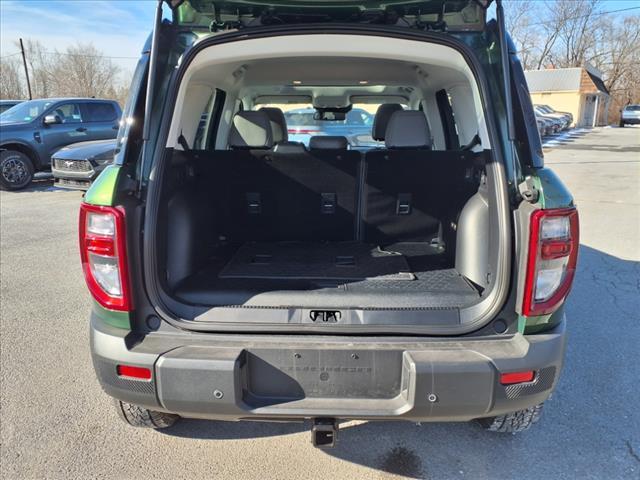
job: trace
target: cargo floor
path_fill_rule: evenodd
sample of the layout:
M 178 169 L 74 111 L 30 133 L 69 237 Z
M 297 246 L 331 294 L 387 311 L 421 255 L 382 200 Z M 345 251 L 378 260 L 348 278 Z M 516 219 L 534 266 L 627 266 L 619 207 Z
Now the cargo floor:
M 405 308 L 454 308 L 470 305 L 479 299 L 479 293 L 469 282 L 447 263 L 440 249 L 436 246 L 425 243 L 398 243 L 381 248 L 360 243 L 250 243 L 212 258 L 207 266 L 181 283 L 173 294 L 180 300 L 194 305 L 267 307 L 392 309 Z

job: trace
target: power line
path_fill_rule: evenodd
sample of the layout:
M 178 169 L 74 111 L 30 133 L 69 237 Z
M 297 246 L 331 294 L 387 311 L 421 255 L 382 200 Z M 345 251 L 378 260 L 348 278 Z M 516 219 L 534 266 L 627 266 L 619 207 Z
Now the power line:
M 63 52 L 54 52 L 42 50 L 38 53 L 42 53 L 48 55 L 57 55 L 77 57 L 97 58 L 120 59 L 125 59 L 138 60 L 140 57 L 126 56 L 118 56 L 98 55 L 78 54 L 74 54 Z M 14 53 L 1 56 L 0 55 L 0 59 L 8 58 L 14 56 L 21 55 L 21 52 L 16 52 Z
M 564 20 L 575 20 L 583 18 L 600 16 L 615 13 L 627 11 L 640 9 L 640 5 L 635 7 L 631 7 L 620 9 L 602 12 L 594 12 L 587 14 L 567 18 Z M 532 26 L 543 25 L 553 23 L 553 21 L 543 21 L 541 22 L 529 23 L 528 26 Z
M 115 56 L 99 55 L 77 54 L 68 53 L 62 52 L 58 52 L 42 51 L 42 53 L 49 55 L 59 55 L 76 57 L 97 58 L 120 59 L 129 59 L 138 60 L 140 57 L 124 56 Z

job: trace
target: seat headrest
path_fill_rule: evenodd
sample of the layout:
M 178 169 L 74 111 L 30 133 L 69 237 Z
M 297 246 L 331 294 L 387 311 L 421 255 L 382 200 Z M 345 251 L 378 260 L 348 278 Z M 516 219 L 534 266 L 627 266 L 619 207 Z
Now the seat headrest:
M 309 150 L 346 150 L 348 147 L 348 141 L 346 137 L 342 136 L 314 136 L 310 138 L 309 145 Z
M 394 103 L 390 103 L 388 104 L 381 104 L 378 108 L 373 122 L 372 133 L 373 139 L 377 141 L 384 141 L 388 124 L 391 117 L 395 112 L 403 110 L 403 108 L 400 104 Z
M 282 142 L 288 141 L 288 132 L 285 115 L 281 109 L 273 107 L 263 107 L 258 110 L 266 113 L 270 120 L 272 129 L 273 141 L 276 144 Z
M 301 142 L 286 141 L 276 144 L 274 148 L 274 153 L 283 154 L 299 154 L 307 152 L 305 145 Z
M 249 148 L 258 149 L 270 149 L 273 145 L 273 137 L 271 127 L 271 123 L 267 113 L 260 111 L 240 111 L 234 116 L 232 125 L 228 140 L 229 147 L 233 149 L 245 149 Z
M 408 148 L 419 149 L 430 149 L 432 144 L 430 130 L 424 113 L 420 111 L 399 111 L 394 113 L 389 121 L 385 137 L 385 144 L 388 149 L 404 149 Z

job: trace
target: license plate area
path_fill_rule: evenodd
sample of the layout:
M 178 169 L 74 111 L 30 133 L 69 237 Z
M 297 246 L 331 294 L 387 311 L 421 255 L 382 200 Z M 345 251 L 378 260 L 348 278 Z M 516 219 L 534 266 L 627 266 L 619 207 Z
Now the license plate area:
M 377 351 L 300 349 L 292 350 L 271 350 L 251 349 L 246 351 L 241 368 L 242 389 L 244 402 L 253 407 L 261 407 L 301 400 L 318 398 L 327 399 L 363 399 L 382 400 L 395 398 L 402 392 L 403 360 L 401 351 Z

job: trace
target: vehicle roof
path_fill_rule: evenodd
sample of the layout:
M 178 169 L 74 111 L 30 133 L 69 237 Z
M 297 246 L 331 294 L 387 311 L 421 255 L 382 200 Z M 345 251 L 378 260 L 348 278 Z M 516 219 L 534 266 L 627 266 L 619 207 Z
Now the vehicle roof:
M 41 98 L 30 100 L 25 100 L 25 102 L 30 101 L 49 101 L 53 102 L 64 101 L 92 101 L 109 102 L 113 102 L 117 103 L 117 101 L 112 99 L 99 98 L 85 97 L 52 97 L 50 98 Z

